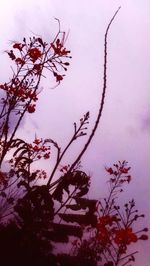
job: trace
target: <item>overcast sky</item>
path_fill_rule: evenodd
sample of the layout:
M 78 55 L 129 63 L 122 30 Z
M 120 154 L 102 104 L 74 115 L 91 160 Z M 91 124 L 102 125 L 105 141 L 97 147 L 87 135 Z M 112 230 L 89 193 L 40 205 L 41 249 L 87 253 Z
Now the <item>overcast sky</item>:
M 45 0 L 41 1 L 35 0 L 6 0 L 1 3 L 0 25 L 1 75 L 1 82 L 7 80 L 11 73 L 8 60 L 3 51 L 8 48 L 12 40 L 20 41 L 24 37 L 37 34 L 47 41 L 51 41 L 57 29 L 55 17 L 60 19 L 62 29 L 70 33 L 66 44 L 72 53 L 71 65 L 63 82 L 55 90 L 51 90 L 50 78 L 43 81 L 41 85 L 44 89 L 39 100 L 37 112 L 24 121 L 20 132 L 25 138 L 33 139 L 35 132 L 39 137 L 54 138 L 61 146 L 66 144 L 73 131 L 73 122 L 78 120 L 86 111 L 90 111 L 90 121 L 92 126 L 98 110 L 98 106 L 102 90 L 103 54 L 103 43 L 105 30 L 109 21 L 118 7 L 122 7 L 113 24 L 110 31 L 108 45 L 108 87 L 103 115 L 100 126 L 92 143 L 82 161 L 83 169 L 92 174 L 92 184 L 90 196 L 99 198 L 104 196 L 105 177 L 104 166 L 112 164 L 119 160 L 127 160 L 132 167 L 133 182 L 127 189 L 127 199 L 133 197 L 136 201 L 138 209 L 147 214 L 143 224 L 149 227 L 150 215 L 150 187 L 149 183 L 150 147 L 150 26 L 150 0 L 144 0 L 81 0 Z M 149 242 L 139 244 L 140 254 L 135 266 L 150 266 Z M 72 160 L 74 153 L 79 151 L 87 138 L 83 138 L 70 152 L 66 158 L 67 163 Z

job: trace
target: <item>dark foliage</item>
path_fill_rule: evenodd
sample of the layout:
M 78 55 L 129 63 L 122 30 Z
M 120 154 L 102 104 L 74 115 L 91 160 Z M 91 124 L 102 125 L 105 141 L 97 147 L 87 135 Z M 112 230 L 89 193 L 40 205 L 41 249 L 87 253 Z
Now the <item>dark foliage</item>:
M 0 85 L 4 95 L 0 101 L 1 106 L 0 119 L 0 201 L 0 263 L 5 266 L 11 265 L 20 266 L 98 266 L 112 266 L 125 265 L 135 260 L 134 256 L 136 252 L 127 254 L 129 245 L 140 240 L 147 240 L 147 235 L 140 232 L 147 232 L 147 227 L 136 233 L 133 228 L 133 223 L 143 216 L 138 214 L 133 200 L 126 204 L 123 215 L 116 199 L 119 193 L 123 191 L 122 186 L 132 180 L 129 172 L 130 168 L 124 160 L 105 170 L 110 176 L 109 182 L 110 186 L 108 196 L 102 202 L 86 198 L 90 187 L 90 176 L 80 169 L 80 160 L 94 136 L 102 115 L 106 90 L 107 74 L 107 37 L 109 29 L 119 10 L 119 8 L 109 23 L 105 33 L 104 50 L 104 81 L 99 110 L 94 126 L 83 148 L 71 165 L 65 165 L 61 166 L 63 158 L 73 142 L 79 138 L 87 135 L 86 129 L 89 122 L 89 112 L 83 115 L 78 125 L 74 122 L 74 135 L 63 150 L 53 139 L 35 138 L 31 144 L 17 137 L 16 137 L 19 126 L 25 114 L 29 115 L 35 111 L 38 98 L 40 81 L 43 76 L 43 70 L 49 71 L 54 78 L 57 85 L 62 81 L 65 75 L 60 73 L 66 71 L 69 64 L 66 60 L 70 58 L 70 51 L 65 48 L 65 33 L 61 31 L 58 20 L 59 29 L 53 41 L 46 44 L 41 38 L 30 38 L 29 42 L 24 38 L 21 43 L 13 43 L 12 48 L 7 54 L 15 65 L 12 78 L 6 83 Z M 56 162 L 49 176 L 44 170 L 36 169 L 34 163 L 40 160 L 49 160 L 51 156 L 51 145 L 56 150 Z M 9 161 L 10 168 L 7 172 L 3 171 L 7 154 L 12 157 Z M 56 246 L 69 244 L 69 252 L 61 252 L 61 248 L 57 251 Z M 10 131 L 10 125 L 11 117 L 15 114 L 16 121 Z M 60 175 L 53 180 L 56 170 L 60 170 Z

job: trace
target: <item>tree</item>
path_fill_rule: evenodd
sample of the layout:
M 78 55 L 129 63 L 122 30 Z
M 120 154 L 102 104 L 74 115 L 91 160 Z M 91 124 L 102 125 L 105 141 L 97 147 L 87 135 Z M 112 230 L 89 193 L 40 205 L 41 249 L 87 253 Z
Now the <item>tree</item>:
M 80 160 L 87 149 L 92 139 L 99 124 L 103 109 L 107 83 L 107 40 L 109 29 L 117 14 L 120 8 L 119 8 L 110 21 L 106 30 L 104 42 L 104 78 L 102 96 L 100 103 L 99 111 L 93 128 L 83 148 L 71 165 L 67 164 L 61 167 L 60 172 L 60 176 L 54 181 L 54 176 L 61 163 L 62 159 L 74 141 L 86 135 L 86 131 L 89 120 L 89 112 L 83 115 L 79 122 L 74 124 L 74 133 L 70 140 L 64 149 L 61 149 L 57 142 L 51 139 L 44 139 L 36 136 L 32 142 L 28 143 L 23 139 L 16 136 L 23 117 L 27 114 L 29 115 L 36 111 L 36 103 L 38 99 L 40 82 L 43 76 L 43 71 L 47 71 L 51 73 L 58 86 L 64 77 L 64 73 L 69 65 L 70 53 L 64 46 L 65 32 L 61 31 L 59 20 L 58 21 L 59 30 L 53 41 L 49 43 L 44 42 L 41 38 L 32 37 L 28 41 L 24 38 L 22 42 L 12 43 L 12 49 L 6 52 L 14 64 L 13 75 L 9 82 L 0 85 L 0 88 L 3 93 L 1 100 L 0 127 L 0 140 L 1 144 L 0 153 L 0 184 L 1 210 L 0 217 L 1 221 L 0 236 L 0 248 L 2 252 L 1 260 L 5 260 L 5 265 L 11 263 L 18 265 L 42 265 L 85 265 L 97 265 L 98 262 L 105 266 L 116 265 L 124 265 L 134 260 L 134 253 L 126 255 L 128 245 L 141 239 L 146 240 L 148 235 L 143 234 L 138 237 L 138 232 L 133 232 L 132 225 L 141 215 L 135 214 L 134 205 L 134 201 L 129 202 L 125 207 L 125 212 L 126 216 L 122 216 L 116 203 L 116 193 L 121 192 L 123 183 L 130 182 L 131 176 L 127 174 L 130 169 L 127 165 L 125 161 L 114 165 L 115 169 L 106 167 L 106 171 L 112 176 L 109 181 L 110 187 L 110 193 L 104 200 L 104 204 L 94 199 L 87 199 L 86 196 L 90 187 L 90 177 L 85 172 L 81 170 Z M 49 160 L 51 156 L 51 148 L 52 144 L 56 150 L 57 156 L 55 165 L 49 177 L 44 170 L 35 169 L 34 165 L 35 161 Z M 72 238 L 72 254 L 55 253 L 54 250 L 56 243 L 68 243 Z M 5 158 L 7 154 L 12 155 L 9 161 L 10 167 L 9 171 L 4 171 Z M 10 122 L 14 114 L 16 118 L 15 122 L 10 129 Z M 147 228 L 140 231 L 147 231 Z

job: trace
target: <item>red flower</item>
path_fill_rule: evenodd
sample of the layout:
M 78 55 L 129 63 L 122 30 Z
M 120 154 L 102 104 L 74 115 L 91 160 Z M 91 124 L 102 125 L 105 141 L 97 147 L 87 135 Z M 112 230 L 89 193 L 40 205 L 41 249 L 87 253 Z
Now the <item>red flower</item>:
M 46 153 L 45 153 L 43 157 L 45 158 L 43 159 L 49 159 L 50 157 L 50 152 Z
M 37 101 L 38 99 L 36 93 L 37 92 L 28 91 L 26 94 L 28 97 L 34 101 Z
M 41 54 L 42 55 L 40 50 L 37 48 L 32 48 L 30 49 L 29 49 L 28 53 L 32 61 L 35 62 L 40 56 L 41 58 Z
M 14 43 L 13 47 L 14 49 L 18 49 L 18 50 L 22 51 L 22 48 L 26 45 L 19 43 Z
M 69 170 L 70 166 L 69 164 L 64 166 L 59 170 L 64 173 L 65 173 Z
M 29 113 L 31 113 L 35 112 L 35 104 L 30 104 L 27 109 Z
M 11 49 L 10 52 L 7 52 L 9 56 L 13 61 L 14 59 L 15 61 L 16 57 Z
M 25 61 L 20 58 L 16 58 L 15 62 L 18 64 L 20 64 L 24 65 L 25 63 Z
M 100 227 L 108 225 L 112 226 L 111 225 L 114 223 L 112 222 L 117 222 L 118 220 L 118 219 L 115 215 L 109 216 L 111 215 L 106 215 L 99 218 L 98 228 L 100 225 Z
M 41 143 L 43 141 L 40 139 L 36 139 L 32 142 L 37 145 Z
M 51 47 L 53 48 L 55 54 L 60 55 L 58 56 L 63 56 L 68 54 L 69 53 L 71 52 L 69 51 L 67 51 L 66 48 L 64 48 L 62 43 L 61 43 L 59 39 L 58 40 L 57 38 L 56 43 L 57 44 L 51 43 Z
M 121 174 L 122 173 L 127 174 L 128 172 L 131 168 L 131 167 L 126 168 L 124 167 L 120 167 Z
M 33 148 L 34 151 L 36 152 L 40 151 L 40 149 L 36 144 Z
M 35 64 L 33 70 L 34 73 L 38 75 L 39 74 L 41 73 L 42 69 L 42 68 L 41 64 Z
M 100 241 L 104 248 L 107 244 L 111 243 L 110 242 L 112 237 L 112 235 L 114 228 L 112 228 L 113 224 L 118 221 L 118 218 L 114 215 L 105 215 L 101 217 L 100 216 L 99 221 L 97 225 L 97 237 L 96 237 L 98 241 Z
M 58 74 L 55 72 L 53 72 L 53 73 L 56 78 L 56 82 L 61 82 L 59 81 L 63 80 L 63 76 Z
M 100 241 L 104 248 L 109 242 L 110 244 L 110 233 L 108 229 L 104 226 L 103 228 L 102 226 L 98 232 L 96 237 L 98 241 Z
M 109 168 L 105 167 L 106 171 L 111 175 L 114 173 L 112 168 Z
M 124 229 L 116 230 L 115 233 L 116 235 L 114 240 L 117 245 L 128 245 L 132 242 L 137 242 L 138 239 L 135 233 L 132 232 L 132 228 L 128 228 Z

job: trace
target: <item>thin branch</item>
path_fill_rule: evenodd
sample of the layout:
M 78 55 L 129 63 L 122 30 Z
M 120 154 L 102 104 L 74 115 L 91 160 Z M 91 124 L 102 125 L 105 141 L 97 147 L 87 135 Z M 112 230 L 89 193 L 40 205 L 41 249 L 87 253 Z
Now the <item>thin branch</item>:
M 90 136 L 89 137 L 84 147 L 80 153 L 77 158 L 73 163 L 71 166 L 69 171 L 72 171 L 76 165 L 81 159 L 81 158 L 87 149 L 90 143 L 93 138 L 96 131 L 98 127 L 104 106 L 104 102 L 106 93 L 107 83 L 107 40 L 109 29 L 116 16 L 119 11 L 121 7 L 119 7 L 110 21 L 108 25 L 105 33 L 104 42 L 104 57 L 103 80 L 103 87 L 101 100 L 100 105 L 100 107 L 96 121 Z
M 88 128 L 84 127 L 87 123 L 88 125 L 89 113 L 88 111 L 84 116 L 82 120 L 80 120 L 80 124 L 78 128 L 77 127 L 75 122 L 74 125 L 74 133 L 71 139 L 68 143 L 64 149 L 61 154 L 59 152 L 59 158 L 57 155 L 57 159 L 54 167 L 48 180 L 47 185 L 48 186 L 50 186 L 52 179 L 58 167 L 58 166 L 62 160 L 64 156 L 68 150 L 69 148 L 76 139 L 87 134 L 82 131 L 82 130 L 86 130 Z

